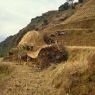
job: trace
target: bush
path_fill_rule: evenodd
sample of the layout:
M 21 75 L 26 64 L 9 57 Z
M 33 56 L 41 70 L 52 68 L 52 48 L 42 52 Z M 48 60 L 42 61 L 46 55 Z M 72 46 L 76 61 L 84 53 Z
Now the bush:
M 79 3 L 83 3 L 83 0 L 79 0 Z
M 9 55 L 17 54 L 19 51 L 17 48 L 13 48 L 9 51 Z
M 65 2 L 64 4 L 59 7 L 59 11 L 69 10 L 67 9 L 69 9 L 69 5 L 68 2 Z

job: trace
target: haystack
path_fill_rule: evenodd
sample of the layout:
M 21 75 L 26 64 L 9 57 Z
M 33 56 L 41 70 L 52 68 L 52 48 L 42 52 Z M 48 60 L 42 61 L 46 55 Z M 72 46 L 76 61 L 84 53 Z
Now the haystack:
M 39 32 L 40 31 L 30 31 L 27 33 L 26 34 L 21 40 L 18 45 L 18 47 L 24 47 L 31 50 L 33 49 L 33 46 L 35 50 L 36 48 L 43 45 L 44 43 L 43 39 Z

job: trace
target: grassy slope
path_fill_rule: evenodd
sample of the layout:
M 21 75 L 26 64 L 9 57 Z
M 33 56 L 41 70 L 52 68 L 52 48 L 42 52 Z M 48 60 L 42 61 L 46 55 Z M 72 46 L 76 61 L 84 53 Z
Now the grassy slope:
M 95 60 L 94 62 L 95 56 L 95 50 L 91 49 L 69 49 L 69 53 L 70 53 L 69 59 L 66 63 L 66 64 L 62 66 L 62 63 L 61 66 L 57 67 L 57 71 L 56 68 L 53 74 L 53 76 L 55 75 L 55 78 L 54 76 L 52 82 L 55 87 L 56 88 L 58 93 L 56 94 L 59 95 L 66 95 L 67 93 L 71 95 L 91 95 L 89 94 L 94 95 L 95 93 Z
M 2 63 L 2 59 L 0 57 L 0 95 L 4 95 L 2 91 L 3 91 L 3 88 L 4 90 L 7 84 L 7 81 L 10 77 L 13 71 L 14 67 L 9 64 Z
M 50 66 L 49 68 L 42 71 L 38 72 L 36 68 L 32 67 L 31 66 L 31 65 L 26 66 L 28 65 L 13 64 L 15 65 L 15 69 L 13 73 L 10 78 L 5 82 L 7 83 L 3 83 L 2 88 L 2 92 L 4 92 L 4 95 L 12 95 L 14 94 L 19 95 L 19 94 L 24 95 L 28 94 L 29 95 L 65 95 L 68 93 L 71 95 L 94 95 L 95 91 L 95 60 L 94 62 L 95 56 L 95 48 L 90 47 L 88 48 L 84 47 L 80 48 L 72 47 L 67 48 L 67 49 L 69 53 L 69 58 L 67 62 L 55 65 Z M 3 89 L 3 88 L 6 84 L 6 87 Z M 13 65 L 12 63 L 11 65 Z
M 41 15 L 43 16 L 39 16 L 37 17 L 32 19 L 30 23 L 24 28 L 22 29 L 16 34 L 7 38 L 6 39 L 6 40 L 1 43 L 0 44 L 0 56 L 5 56 L 11 48 L 15 48 L 21 40 L 26 33 L 30 31 L 35 30 L 40 31 L 46 28 L 47 27 L 52 26 L 58 24 L 62 22 L 68 18 L 73 14 L 74 14 L 75 10 L 72 10 L 72 12 L 67 10 L 68 11 L 60 11 L 56 10 L 58 11 L 50 11 L 43 14 Z
M 3 83 L 2 87 L 3 87 L 3 91 L 0 87 L 0 90 L 6 94 L 3 95 L 11 95 L 15 94 L 19 95 L 27 95 L 25 94 L 34 95 L 64 95 L 68 94 L 73 95 L 94 95 L 95 93 L 95 49 L 90 48 L 86 48 L 82 47 L 84 48 L 68 48 L 67 50 L 69 53 L 69 58 L 67 62 L 61 64 L 55 65 L 50 66 L 49 68 L 41 72 L 33 71 L 33 69 L 32 68 L 27 66 L 27 65 L 24 66 L 15 64 L 16 68 L 16 69 L 14 72 L 14 73 L 8 81 L 7 79 L 7 86 L 6 83 Z M 90 16 L 88 17 L 92 20 L 89 20 L 90 23 L 88 23 L 88 18 L 86 21 L 82 16 L 82 21 L 79 21 L 78 22 L 75 20 L 74 22 L 70 20 L 72 23 L 62 24 L 52 28 L 46 29 L 45 32 L 51 33 L 51 31 L 54 32 L 59 30 L 62 31 L 66 31 L 65 35 L 62 37 L 57 37 L 57 38 L 61 44 L 70 45 L 95 45 L 94 41 L 95 39 L 95 31 L 93 26 L 94 24 L 94 20 L 91 19 L 92 17 Z M 90 4 L 90 8 L 92 5 L 93 7 L 95 2 L 94 0 L 90 0 L 85 6 L 87 6 L 87 4 Z M 87 24 L 85 27 L 82 27 L 86 22 Z M 82 22 L 82 26 L 81 23 L 80 24 L 80 25 L 77 24 L 78 23 L 81 22 Z M 90 24 L 92 23 L 93 25 L 91 26 Z M 78 25 L 78 27 L 76 27 L 76 24 Z M 4 88 L 5 84 L 6 86 L 6 88 Z M 69 30 L 68 27 L 71 27 Z M 87 10 L 87 12 L 85 14 L 89 12 Z M 80 13 L 79 11 L 78 14 Z M 66 27 L 65 29 L 63 28 Z M 68 20 L 67 22 L 69 22 Z M 85 23 L 83 23 L 84 21 Z
M 58 25 L 51 27 L 49 27 L 42 32 L 49 34 L 51 33 L 51 34 L 56 32 L 57 31 L 63 31 L 65 32 L 64 36 L 60 37 L 56 37 L 56 39 L 64 45 L 77 45 L 81 46 L 80 45 L 84 46 L 88 45 L 86 46 L 95 46 L 95 40 L 94 42 L 95 38 L 95 0 L 90 0 L 86 3 L 80 8 L 74 13 L 76 14 L 74 14 L 62 23 Z

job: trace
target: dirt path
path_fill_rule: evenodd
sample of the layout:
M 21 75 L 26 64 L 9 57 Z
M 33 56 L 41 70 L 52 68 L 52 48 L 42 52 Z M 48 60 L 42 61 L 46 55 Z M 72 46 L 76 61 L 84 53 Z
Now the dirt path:
M 48 80 L 44 77 L 44 73 L 42 72 L 38 72 L 34 70 L 32 70 L 34 69 L 30 67 L 27 65 L 15 65 L 15 69 L 13 73 L 10 77 L 10 78 L 7 79 L 4 85 L 6 85 L 4 89 L 3 89 L 1 93 L 0 91 L 0 95 L 53 95 L 51 94 L 55 92 L 54 91 L 53 87 L 48 84 Z
M 73 49 L 95 49 L 95 47 L 93 46 L 65 46 L 66 48 Z

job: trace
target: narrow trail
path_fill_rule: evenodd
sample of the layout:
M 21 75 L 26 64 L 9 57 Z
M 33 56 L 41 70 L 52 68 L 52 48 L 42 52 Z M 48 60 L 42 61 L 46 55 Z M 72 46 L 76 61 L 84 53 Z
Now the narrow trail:
M 44 73 L 42 72 L 38 72 L 34 70 L 32 69 L 34 68 L 32 68 L 27 65 L 14 65 L 16 66 L 14 71 L 13 73 L 10 77 L 5 83 L 6 84 L 3 84 L 7 86 L 1 91 L 3 92 L 0 92 L 0 95 L 53 95 L 51 94 L 55 92 L 54 91 L 53 87 L 48 84 L 48 80 L 44 77 Z
M 65 46 L 65 48 L 72 49 L 95 49 L 95 46 Z

